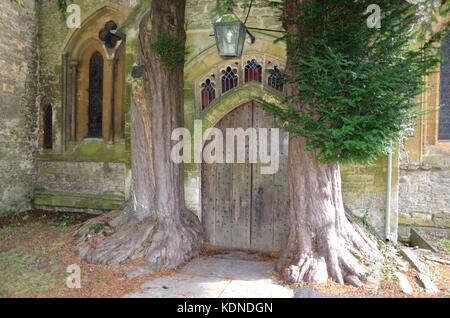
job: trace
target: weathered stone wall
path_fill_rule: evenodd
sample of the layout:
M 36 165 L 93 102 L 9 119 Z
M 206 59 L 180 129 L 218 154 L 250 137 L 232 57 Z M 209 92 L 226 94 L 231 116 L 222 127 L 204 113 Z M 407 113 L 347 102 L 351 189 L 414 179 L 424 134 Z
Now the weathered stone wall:
M 424 150 L 424 154 L 422 162 L 408 160 L 405 153 L 402 157 L 399 183 L 400 191 L 399 218 L 399 222 L 405 230 L 412 226 L 417 226 L 450 228 L 450 150 L 438 145 L 427 145 Z M 407 229 L 403 234 L 408 235 Z
M 70 208 L 92 210 L 111 210 L 119 207 L 127 195 L 125 192 L 129 181 L 129 171 L 124 163 L 103 162 L 38 161 L 37 168 L 37 181 L 34 202 L 36 206 Z
M 37 66 L 36 29 L 35 0 L 25 0 L 23 5 L 18 5 L 9 0 L 2 0 L 0 4 L 0 27 L 1 31 L 0 44 L 0 108 L 1 112 L 0 119 L 0 211 L 5 210 L 21 211 L 29 209 L 34 186 L 35 166 L 34 159 L 37 141 L 35 137 L 37 120 L 35 103 L 36 95 L 36 79 L 35 75 Z
M 351 211 L 355 215 L 362 219 L 373 228 L 380 237 L 385 238 L 386 222 L 387 161 L 386 157 L 382 157 L 371 165 L 362 165 L 354 164 L 341 166 L 341 170 L 343 193 L 344 203 Z M 391 226 L 389 239 L 394 241 L 397 239 L 398 201 L 399 192 L 398 183 L 399 174 L 398 163 L 398 157 L 396 153 L 393 156 L 393 164 L 391 186 Z
M 39 161 L 37 167 L 38 176 L 36 184 L 36 190 L 41 191 L 50 190 L 66 192 L 85 192 L 95 194 L 101 190 L 101 193 L 115 195 L 123 197 L 125 196 L 124 190 L 126 174 L 126 169 L 125 164 L 121 163 L 97 162 L 75 162 L 53 161 Z

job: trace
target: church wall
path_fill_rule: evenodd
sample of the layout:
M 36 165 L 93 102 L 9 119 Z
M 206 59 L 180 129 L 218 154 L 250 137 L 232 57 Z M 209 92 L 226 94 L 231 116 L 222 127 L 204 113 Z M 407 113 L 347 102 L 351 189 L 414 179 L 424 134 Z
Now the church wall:
M 37 82 L 35 76 L 37 65 L 36 31 L 35 0 L 25 0 L 23 5 L 19 6 L 8 0 L 2 0 L 0 4 L 0 27 L 1 31 L 0 42 L 0 213 L 10 211 L 22 211 L 30 209 L 34 185 L 35 174 L 36 128 L 37 119 L 36 98 Z

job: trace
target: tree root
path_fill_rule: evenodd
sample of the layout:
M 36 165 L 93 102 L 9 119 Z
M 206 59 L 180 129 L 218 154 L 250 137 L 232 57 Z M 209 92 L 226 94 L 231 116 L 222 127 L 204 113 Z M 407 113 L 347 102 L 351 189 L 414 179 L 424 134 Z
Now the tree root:
M 335 230 L 329 229 L 322 231 L 314 231 L 323 234 L 316 236 L 306 234 L 310 233 L 306 227 L 301 226 L 302 230 L 294 226 L 294 231 L 300 231 L 296 237 L 290 237 L 288 249 L 282 254 L 277 265 L 277 270 L 281 272 L 286 282 L 292 284 L 298 283 L 302 281 L 309 283 L 326 283 L 329 278 L 340 284 L 346 283 L 359 288 L 367 279 L 367 271 L 365 267 L 359 264 L 361 260 L 375 260 L 382 261 L 383 257 L 376 247 L 375 243 L 368 238 L 360 227 L 356 223 L 346 220 L 347 224 L 340 230 L 343 230 L 338 237 Z
M 131 205 L 127 204 L 122 210 L 115 211 L 88 221 L 81 226 L 75 233 L 77 247 L 81 258 L 92 263 L 110 265 L 116 265 L 126 260 L 141 257 L 145 259 L 148 272 L 156 272 L 164 268 L 173 269 L 199 255 L 203 242 L 203 236 L 201 224 L 192 212 L 185 210 L 180 213 L 180 220 L 176 223 L 173 219 L 162 222 L 154 218 L 148 218 L 140 221 L 133 217 Z

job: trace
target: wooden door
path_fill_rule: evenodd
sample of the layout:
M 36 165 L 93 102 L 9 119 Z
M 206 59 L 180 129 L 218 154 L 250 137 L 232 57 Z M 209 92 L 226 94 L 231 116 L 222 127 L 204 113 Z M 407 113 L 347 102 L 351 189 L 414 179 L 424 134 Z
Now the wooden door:
M 288 230 L 288 203 L 287 178 L 288 134 L 280 130 L 280 168 L 276 174 L 268 175 L 261 174 L 261 164 L 252 164 L 248 162 L 249 143 L 246 139 L 246 163 L 228 163 L 202 164 L 202 217 L 206 235 L 206 242 L 219 247 L 248 249 L 263 251 L 279 251 L 287 240 Z M 274 116 L 268 116 L 262 108 L 256 103 L 250 102 L 239 107 L 231 112 L 216 125 L 222 132 L 225 138 L 227 128 L 270 128 L 274 127 Z M 267 143 L 270 145 L 270 135 Z

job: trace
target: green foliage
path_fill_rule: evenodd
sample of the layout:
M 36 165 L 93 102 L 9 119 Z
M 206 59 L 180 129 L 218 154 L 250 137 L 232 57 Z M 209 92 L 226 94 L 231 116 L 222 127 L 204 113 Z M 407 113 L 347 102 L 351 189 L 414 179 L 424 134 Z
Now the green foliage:
M 9 209 L 6 210 L 0 209 L 0 217 L 11 217 L 15 215 L 17 213 L 13 210 Z
M 58 0 L 58 4 L 60 11 L 64 17 L 66 16 L 67 8 L 68 7 L 67 0 Z
M 240 9 L 245 13 L 246 10 L 249 10 L 250 6 L 250 4 L 254 1 L 252 0 L 216 0 L 216 8 L 212 12 L 213 15 L 219 16 L 225 13 L 225 12 L 232 11 L 239 5 Z M 273 3 L 269 2 L 266 4 L 269 5 Z
M 425 88 L 424 77 L 431 72 L 440 60 L 436 45 L 447 31 L 448 24 L 442 31 L 433 33 L 430 29 L 434 15 L 448 13 L 449 0 L 441 1 L 440 7 L 419 7 L 404 0 L 377 0 L 382 12 L 381 29 L 369 28 L 366 21 L 370 14 L 365 12 L 373 1 L 335 0 L 311 0 L 296 7 L 301 18 L 297 21 L 282 18 L 285 28 L 293 24 L 299 24 L 298 30 L 283 37 L 288 46 L 288 63 L 290 67 L 284 81 L 293 88 L 286 97 L 288 107 L 284 108 L 264 102 L 263 106 L 277 117 L 281 125 L 294 136 L 298 135 L 307 138 L 307 150 L 316 150 L 319 162 L 354 162 L 369 163 L 390 150 L 392 143 L 400 140 L 405 129 L 410 128 L 412 120 L 417 114 L 413 110 L 417 103 L 417 97 Z
M 58 4 L 58 6 L 63 16 L 65 16 L 67 10 L 68 4 L 67 5 L 67 0 L 57 0 Z M 10 0 L 17 4 L 21 5 L 23 4 L 23 0 Z
M 183 46 L 178 39 L 167 34 L 160 33 L 155 41 L 151 45 L 151 49 L 156 52 L 162 64 L 166 67 L 170 69 L 180 68 L 184 66 L 185 58 L 185 50 Z
M 450 240 L 446 239 L 441 239 L 436 243 L 436 247 L 441 251 L 447 254 L 450 254 Z

